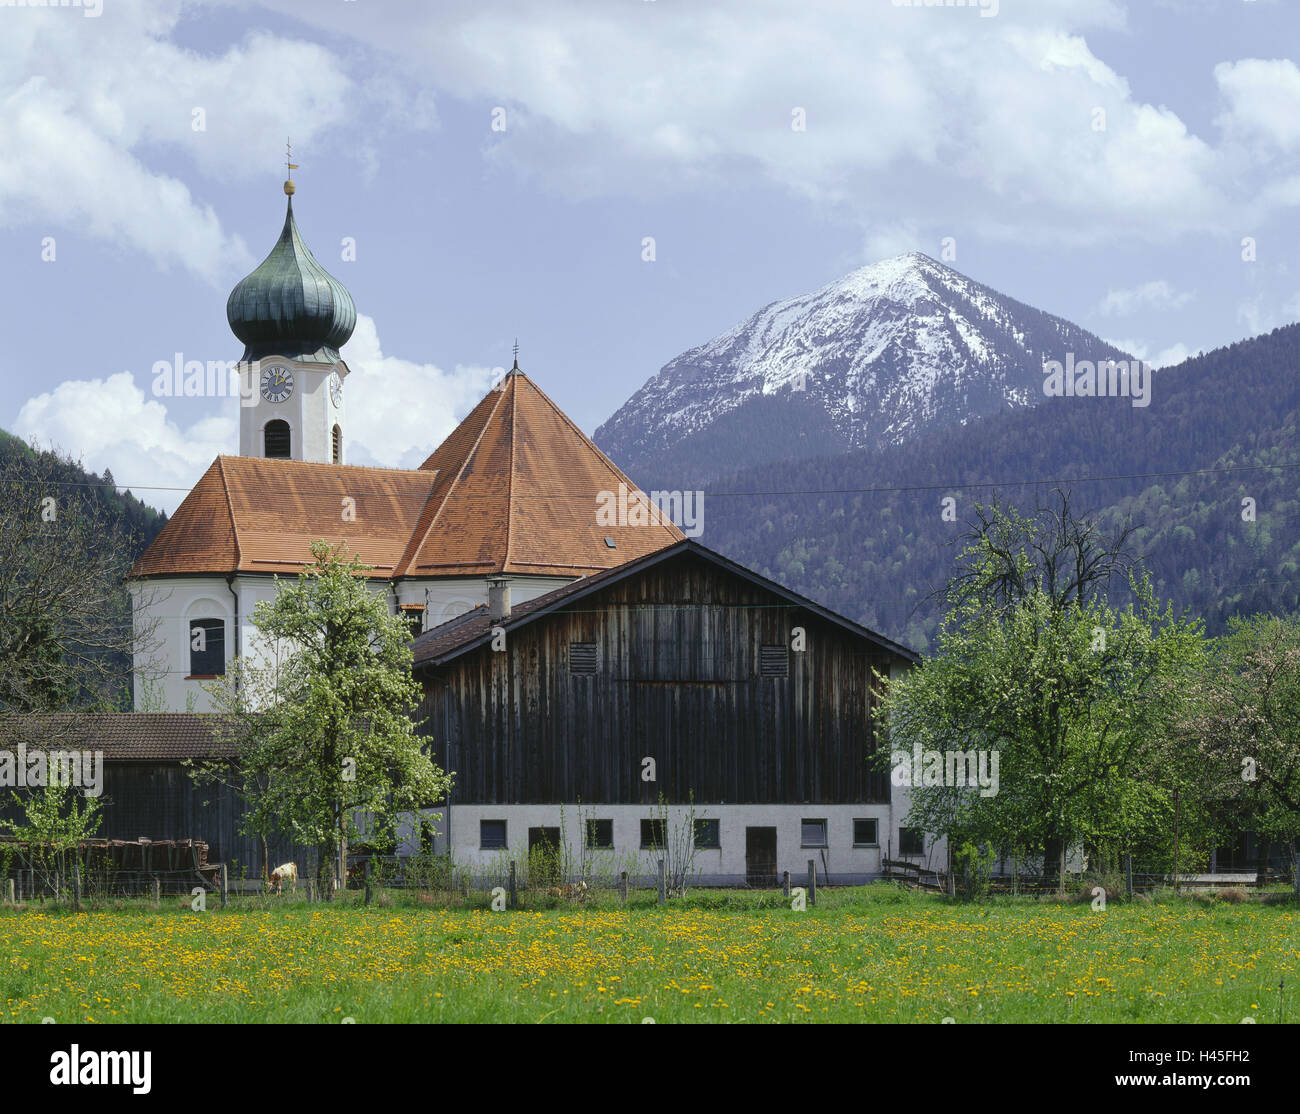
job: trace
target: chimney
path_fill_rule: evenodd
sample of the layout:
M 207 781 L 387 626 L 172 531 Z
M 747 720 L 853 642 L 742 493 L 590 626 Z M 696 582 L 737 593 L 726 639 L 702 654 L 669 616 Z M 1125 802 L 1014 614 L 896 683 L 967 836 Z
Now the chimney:
M 504 577 L 490 577 L 488 581 L 488 611 L 490 621 L 494 624 L 500 623 L 509 619 L 511 614 L 511 599 L 509 581 Z

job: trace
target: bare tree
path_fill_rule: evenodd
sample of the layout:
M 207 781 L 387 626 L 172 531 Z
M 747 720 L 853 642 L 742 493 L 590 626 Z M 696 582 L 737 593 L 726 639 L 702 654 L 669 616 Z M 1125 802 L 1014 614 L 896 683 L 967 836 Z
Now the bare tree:
M 0 454 L 0 712 L 35 712 L 65 710 L 118 710 L 130 707 L 131 671 L 134 655 L 155 653 L 157 620 L 135 624 L 125 580 L 139 543 L 103 491 L 70 479 L 72 462 L 51 453 L 38 453 L 9 438 Z

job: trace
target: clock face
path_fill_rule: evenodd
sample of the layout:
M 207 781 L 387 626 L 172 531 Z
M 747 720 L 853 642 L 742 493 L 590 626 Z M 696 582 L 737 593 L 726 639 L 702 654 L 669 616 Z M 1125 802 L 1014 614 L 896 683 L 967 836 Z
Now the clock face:
M 332 372 L 329 379 L 330 396 L 333 404 L 336 408 L 341 407 L 343 387 L 342 381 L 337 372 Z
M 281 403 L 289 399 L 294 389 L 294 380 L 292 370 L 283 365 L 273 365 L 263 370 L 261 377 L 261 395 L 267 401 L 273 403 Z

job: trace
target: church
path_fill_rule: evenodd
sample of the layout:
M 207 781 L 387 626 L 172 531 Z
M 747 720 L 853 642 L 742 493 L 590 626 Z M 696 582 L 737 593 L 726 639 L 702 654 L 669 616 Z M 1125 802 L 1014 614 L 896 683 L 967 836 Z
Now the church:
M 185 753 L 221 742 L 203 683 L 227 673 L 233 659 L 262 654 L 253 608 L 310 563 L 313 540 L 342 544 L 369 566 L 370 587 L 410 622 L 415 677 L 425 696 L 416 716 L 437 765 L 455 774 L 451 796 L 408 824 L 400 850 L 448 852 L 480 876 L 542 848 L 563 852 L 567 869 L 586 876 L 595 862 L 620 862 L 642 878 L 654 872 L 656 857 L 690 858 L 698 881 L 773 885 L 782 871 L 844 883 L 878 877 L 891 857 L 936 864 L 945 850 L 905 827 L 907 797 L 867 761 L 878 750 L 879 726 L 872 675 L 895 676 L 919 660 L 911 651 L 709 550 L 665 514 L 608 514 L 611 501 L 654 503 L 515 365 L 416 470 L 348 465 L 347 406 L 360 407 L 340 351 L 356 324 L 349 292 L 314 259 L 296 226 L 291 180 L 283 230 L 271 253 L 228 296 L 228 323 L 240 344 L 240 455 L 217 457 L 134 567 L 129 581 L 138 633 L 151 630 L 158 649 L 135 659 L 135 706 L 139 722 L 170 717 L 194 736 Z M 215 861 L 239 843 L 233 799 L 219 823 L 186 805 L 186 831 L 149 831 L 151 838 L 206 838 Z M 161 805 L 137 809 L 140 827 Z M 170 753 L 155 744 L 146 763 Z
M 612 523 L 594 513 L 600 496 L 636 487 L 517 366 L 508 373 L 417 470 L 348 466 L 346 405 L 366 406 L 346 390 L 349 370 L 340 353 L 357 321 L 349 292 L 315 260 L 298 230 L 293 211 L 294 182 L 287 181 L 287 213 L 280 238 L 264 261 L 233 288 L 226 306 L 230 328 L 240 343 L 240 455 L 217 457 L 130 573 L 136 632 L 153 631 L 134 663 L 136 711 L 204 712 L 211 707 L 202 683 L 223 674 L 235 655 L 256 656 L 260 647 L 252 618 L 256 603 L 275 598 L 275 576 L 294 577 L 311 561 L 309 546 L 315 538 L 343 544 L 369 565 L 373 588 L 407 616 L 414 636 L 487 601 L 490 584 L 508 590 L 518 603 L 677 542 L 684 536 L 672 521 Z

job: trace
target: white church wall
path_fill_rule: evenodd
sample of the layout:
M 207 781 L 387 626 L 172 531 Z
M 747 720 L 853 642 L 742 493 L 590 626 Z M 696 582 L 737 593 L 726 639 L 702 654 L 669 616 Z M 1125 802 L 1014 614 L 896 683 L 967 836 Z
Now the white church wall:
M 234 654 L 234 602 L 224 578 L 194 578 L 151 579 L 132 586 L 133 618 L 138 641 L 151 626 L 151 646 L 137 649 L 135 656 L 135 710 L 188 711 L 212 711 L 211 701 L 199 681 L 190 676 L 191 629 L 198 619 L 221 619 L 225 624 L 225 659 L 227 667 Z

